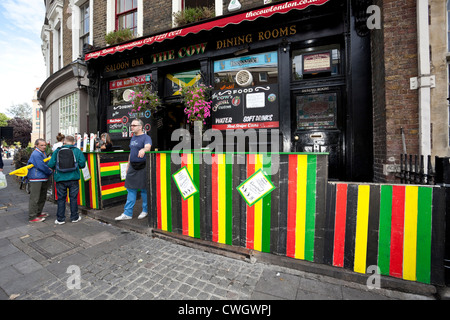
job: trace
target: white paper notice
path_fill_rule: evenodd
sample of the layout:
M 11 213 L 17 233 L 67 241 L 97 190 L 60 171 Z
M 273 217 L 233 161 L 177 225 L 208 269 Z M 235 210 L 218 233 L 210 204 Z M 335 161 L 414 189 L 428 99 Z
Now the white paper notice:
M 261 108 L 265 107 L 265 93 L 263 92 L 259 93 L 246 94 L 246 107 L 249 108 Z
M 128 162 L 121 162 L 123 163 L 119 163 L 120 169 L 120 173 L 122 182 L 124 180 L 125 180 L 127 174 L 127 170 Z
M 275 188 L 273 184 L 267 179 L 262 170 L 259 170 L 240 185 L 237 188 L 240 193 L 244 198 L 248 205 L 251 206 L 264 196 L 270 192 Z
M 184 200 L 185 200 L 194 194 L 198 192 L 198 190 L 194 184 L 185 166 L 183 168 L 174 174 L 173 175 L 173 179 L 174 179 L 179 190 Z

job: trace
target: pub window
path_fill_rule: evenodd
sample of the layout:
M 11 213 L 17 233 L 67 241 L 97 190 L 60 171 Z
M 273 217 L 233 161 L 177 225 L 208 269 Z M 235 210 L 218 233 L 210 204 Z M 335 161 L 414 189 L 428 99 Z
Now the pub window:
M 307 48 L 293 51 L 292 58 L 292 74 L 293 80 L 298 80 L 315 78 L 320 77 L 335 76 L 341 74 L 341 67 L 340 46 L 337 44 L 335 45 Z
M 65 135 L 72 135 L 79 132 L 78 127 L 78 116 L 79 112 L 78 107 L 78 94 L 77 92 L 66 96 L 60 99 L 59 106 L 59 122 L 60 132 Z
M 86 3 L 81 6 L 80 7 L 80 45 L 81 51 L 84 45 L 85 44 L 89 44 L 89 36 L 90 38 L 89 31 L 90 27 L 89 23 L 90 15 L 89 1 L 86 2 Z
M 236 89 L 241 87 L 254 86 L 259 86 L 278 83 L 278 78 L 277 55 L 273 52 L 268 52 L 266 53 L 258 54 L 223 60 L 215 61 L 214 66 L 214 89 L 219 90 Z
M 109 85 L 110 93 L 110 105 L 115 106 L 123 104 L 130 104 L 130 92 L 137 92 L 145 86 L 149 87 L 151 79 L 151 74 L 145 74 L 137 76 L 118 80 L 110 81 Z
M 127 28 L 133 31 L 133 33 L 136 37 L 137 33 L 137 4 L 138 0 L 116 0 L 116 30 L 126 29 Z
M 325 93 L 305 95 L 300 95 L 296 97 L 296 106 L 297 130 L 304 130 L 332 128 L 336 128 L 337 95 L 334 91 L 329 93 Z
M 181 72 L 169 74 L 166 75 L 166 96 L 173 96 L 180 95 L 183 87 L 190 86 L 196 86 L 204 82 L 203 81 L 201 75 L 201 70 L 197 69 Z
M 271 52 L 257 53 L 251 55 L 235 57 L 223 60 L 214 61 L 214 89 L 212 93 L 212 128 L 220 130 L 238 129 L 244 129 L 275 128 L 279 127 L 279 104 L 280 98 L 278 94 L 278 54 L 276 50 Z

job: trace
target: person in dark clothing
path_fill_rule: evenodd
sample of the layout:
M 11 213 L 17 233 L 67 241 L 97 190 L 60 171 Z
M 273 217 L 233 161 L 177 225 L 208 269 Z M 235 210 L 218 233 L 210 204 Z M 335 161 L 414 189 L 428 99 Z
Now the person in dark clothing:
M 127 200 L 124 208 L 124 212 L 119 216 L 114 219 L 118 221 L 132 219 L 134 205 L 136 204 L 137 193 L 139 189 L 141 190 L 142 204 L 142 212 L 139 214 L 138 219 L 143 219 L 148 215 L 147 192 L 147 187 L 146 162 L 145 153 L 151 151 L 152 138 L 143 132 L 143 128 L 144 124 L 142 120 L 138 119 L 134 119 L 131 124 L 131 129 L 133 133 L 130 143 L 130 152 L 125 183 L 125 187 L 127 190 Z
M 3 170 L 4 164 L 2 159 L 2 155 L 3 151 L 1 147 L 0 150 L 0 172 L 4 171 Z
M 96 147 L 98 148 L 99 147 L 101 152 L 102 151 L 105 152 L 109 152 L 113 151 L 113 145 L 110 137 L 108 133 L 103 133 L 101 136 L 101 140 L 97 143 Z
M 47 165 L 51 168 L 55 168 L 54 179 L 56 183 L 56 187 L 58 200 L 57 201 L 57 219 L 55 220 L 55 224 L 60 225 L 65 223 L 65 211 L 67 192 L 69 189 L 70 209 L 70 220 L 73 222 L 77 222 L 81 220 L 78 211 L 77 199 L 79 191 L 80 169 L 84 168 L 86 164 L 86 160 L 81 150 L 74 146 L 75 141 L 74 137 L 69 135 L 65 137 L 64 145 L 56 149 Z M 76 170 L 64 171 L 58 169 L 58 154 L 63 149 L 71 149 L 76 160 Z

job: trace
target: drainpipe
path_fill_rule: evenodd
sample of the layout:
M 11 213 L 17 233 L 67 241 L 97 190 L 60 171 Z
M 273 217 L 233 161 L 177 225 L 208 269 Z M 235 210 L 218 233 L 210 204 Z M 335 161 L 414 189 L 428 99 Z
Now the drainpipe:
M 434 76 L 430 76 L 430 55 L 429 48 L 430 44 L 429 37 L 429 13 L 428 0 L 417 0 L 416 8 L 417 12 L 418 64 L 418 77 L 410 79 L 411 81 L 411 89 L 418 89 L 419 105 L 419 151 L 420 155 L 424 155 L 424 168 L 427 169 L 427 155 L 431 155 L 431 118 L 430 114 L 431 104 L 431 90 L 434 86 Z

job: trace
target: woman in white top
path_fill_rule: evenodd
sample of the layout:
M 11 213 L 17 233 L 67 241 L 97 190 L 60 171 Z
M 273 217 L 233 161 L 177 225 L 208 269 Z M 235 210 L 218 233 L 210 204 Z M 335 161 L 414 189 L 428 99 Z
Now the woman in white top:
M 61 134 L 63 133 L 58 133 L 58 136 L 57 134 L 56 138 L 58 142 L 53 145 L 52 150 L 53 152 L 59 147 L 63 146 L 63 142 L 65 138 L 65 135 Z

